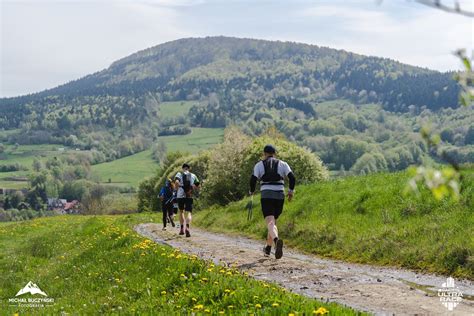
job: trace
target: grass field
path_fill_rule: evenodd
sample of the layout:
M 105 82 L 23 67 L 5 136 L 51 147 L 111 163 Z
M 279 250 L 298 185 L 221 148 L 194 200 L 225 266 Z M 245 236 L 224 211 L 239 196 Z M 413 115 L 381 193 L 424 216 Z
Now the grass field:
M 190 109 L 194 104 L 199 103 L 196 101 L 172 101 L 170 102 L 164 102 L 160 103 L 159 107 L 159 111 L 160 117 L 165 118 L 169 118 L 176 117 L 182 115 L 187 115 Z
M 112 183 L 125 186 L 137 186 L 145 177 L 153 175 L 159 166 L 152 158 L 150 149 L 142 152 L 110 162 L 99 164 L 92 166 L 92 171 L 100 177 L 102 182 L 107 182 L 110 178 Z M 205 128 L 193 128 L 192 133 L 187 135 L 167 136 L 159 137 L 165 142 L 168 151 L 174 151 L 178 150 L 182 151 L 195 152 L 208 148 L 222 141 L 223 133 L 223 129 Z
M 164 141 L 167 147 L 168 151 L 178 151 L 176 150 L 191 152 L 191 153 L 199 151 L 210 147 L 222 141 L 224 132 L 224 129 L 220 128 L 192 128 L 192 133 L 187 135 L 182 135 L 164 136 L 159 138 Z
M 40 145 L 19 145 L 17 149 L 12 145 L 5 145 L 6 148 L 4 153 L 0 154 L 0 165 L 5 165 L 17 163 L 30 170 L 34 159 L 37 158 L 41 160 L 45 160 L 50 157 L 59 156 L 66 153 L 67 151 L 62 152 L 57 149 L 64 146 L 52 144 L 44 144 Z M 6 172 L 0 172 L 0 188 L 10 188 L 17 189 L 24 188 L 28 185 L 26 181 L 14 181 L 7 179 L 10 178 L 25 177 L 30 173 L 26 170 L 20 170 L 22 171 Z M 4 133 L 8 131 L 3 131 Z
M 158 164 L 152 159 L 150 149 L 136 154 L 109 162 L 98 164 L 92 166 L 92 172 L 100 176 L 102 182 L 107 182 L 110 178 L 112 183 L 122 185 L 138 186 L 138 183 L 143 180 L 143 178 L 154 173 L 158 166 Z
M 177 315 L 221 314 L 238 315 L 289 315 L 289 313 L 311 315 L 328 311 L 330 315 L 353 315 L 358 313 L 333 303 L 327 304 L 291 293 L 274 284 L 254 280 L 240 273 L 235 269 L 200 260 L 166 246 L 161 246 L 136 234 L 132 229 L 136 223 L 157 221 L 159 214 L 134 214 L 123 216 L 60 216 L 13 223 L 0 223 L 0 309 L 4 315 L 22 314 L 127 315 Z M 28 307 L 10 306 L 8 300 L 30 281 L 38 285 L 55 303 L 41 307 Z M 19 298 L 32 298 L 29 293 Z
M 405 172 L 373 174 L 368 176 L 350 177 L 307 186 L 297 186 L 294 202 L 286 202 L 284 211 L 278 223 L 279 232 L 286 244 L 317 255 L 355 262 L 395 266 L 445 274 L 474 280 L 474 169 L 464 172 L 463 192 L 459 203 L 447 200 L 438 202 L 433 199 L 429 192 L 423 192 L 420 197 L 403 194 L 409 176 Z M 261 214 L 259 201 L 254 206 L 254 217 L 251 222 L 247 222 L 245 206 L 249 199 L 223 207 L 214 207 L 195 214 L 194 221 L 197 225 L 213 231 L 238 233 L 263 240 L 266 235 L 266 228 Z

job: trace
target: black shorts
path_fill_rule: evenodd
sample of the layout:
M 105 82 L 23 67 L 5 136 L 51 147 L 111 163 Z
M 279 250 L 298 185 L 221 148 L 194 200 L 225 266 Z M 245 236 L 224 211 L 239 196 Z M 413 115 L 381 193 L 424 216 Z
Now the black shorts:
M 177 199 L 178 203 L 178 207 L 180 210 L 184 210 L 183 209 L 188 212 L 192 212 L 193 198 L 179 198 Z
M 262 210 L 264 218 L 268 216 L 272 216 L 276 219 L 280 216 L 283 210 L 284 200 L 285 199 L 278 199 L 262 198 L 261 201 Z

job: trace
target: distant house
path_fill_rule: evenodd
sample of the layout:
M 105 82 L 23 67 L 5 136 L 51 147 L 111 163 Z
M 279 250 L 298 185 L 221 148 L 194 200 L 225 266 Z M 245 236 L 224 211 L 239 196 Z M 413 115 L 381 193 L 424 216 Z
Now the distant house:
M 66 206 L 67 200 L 66 199 L 48 198 L 47 201 L 48 210 L 59 211 L 60 211 L 64 210 L 65 204 Z
M 69 202 L 68 203 L 66 199 L 48 198 L 48 210 L 54 211 L 55 212 L 59 214 L 76 214 L 80 213 L 80 205 L 79 201 L 75 200 Z
M 74 200 L 70 202 L 67 202 L 64 208 L 64 212 L 67 214 L 78 214 L 80 211 L 79 206 L 79 202 L 76 200 Z

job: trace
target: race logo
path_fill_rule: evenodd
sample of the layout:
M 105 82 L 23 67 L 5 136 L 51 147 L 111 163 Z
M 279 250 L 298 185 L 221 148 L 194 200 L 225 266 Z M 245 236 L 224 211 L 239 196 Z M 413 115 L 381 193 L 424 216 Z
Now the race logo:
M 42 290 L 34 283 L 30 281 L 21 289 L 18 292 L 15 296 L 15 298 L 10 298 L 8 301 L 10 305 L 21 307 L 43 307 L 54 304 L 54 298 L 49 298 L 47 294 Z M 31 297 L 24 297 L 26 294 L 30 294 Z M 39 295 L 44 297 L 33 297 Z M 23 297 L 18 297 L 22 295 Z
M 463 297 L 463 295 L 461 291 L 456 287 L 455 286 L 454 279 L 450 277 L 448 278 L 447 278 L 446 282 L 442 284 L 442 288 L 438 289 L 438 297 L 440 298 L 440 302 L 449 310 L 447 311 L 453 311 L 456 306 L 462 301 Z

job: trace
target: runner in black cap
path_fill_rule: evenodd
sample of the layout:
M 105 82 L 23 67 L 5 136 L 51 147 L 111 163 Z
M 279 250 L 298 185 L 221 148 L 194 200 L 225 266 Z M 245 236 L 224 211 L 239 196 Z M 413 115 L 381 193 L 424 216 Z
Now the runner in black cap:
M 288 201 L 292 199 L 296 182 L 295 177 L 291 169 L 287 163 L 281 160 L 275 159 L 276 150 L 273 145 L 266 145 L 263 150 L 264 160 L 260 161 L 255 165 L 253 173 L 250 180 L 250 195 L 254 195 L 257 181 L 261 181 L 261 202 L 263 215 L 268 228 L 267 241 L 264 251 L 265 256 L 270 256 L 272 244 L 275 244 L 275 258 L 280 259 L 283 254 L 283 242 L 278 235 L 278 230 L 276 225 L 276 221 L 281 214 L 283 209 L 285 195 L 284 192 L 284 180 L 286 176 L 289 180 Z

